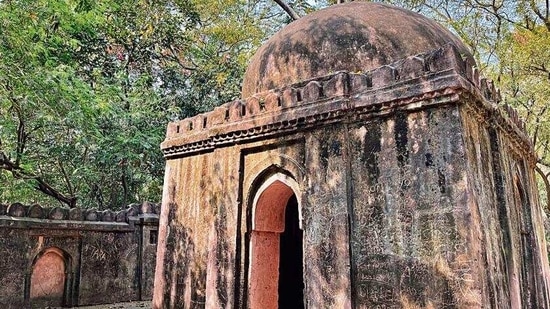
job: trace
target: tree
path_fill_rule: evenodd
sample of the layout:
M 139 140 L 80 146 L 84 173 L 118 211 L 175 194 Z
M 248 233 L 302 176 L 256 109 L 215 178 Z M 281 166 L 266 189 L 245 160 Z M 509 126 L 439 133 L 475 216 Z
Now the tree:
M 73 208 L 77 200 L 68 183 L 67 190 L 60 189 L 59 182 L 63 182 L 62 175 L 58 182 L 42 171 L 53 169 L 63 174 L 66 163 L 57 156 L 64 152 L 62 139 L 66 137 L 74 137 L 81 127 L 87 127 L 88 121 L 87 113 L 91 112 L 89 105 L 72 106 L 74 100 L 86 101 L 89 96 L 89 89 L 85 83 L 74 77 L 74 61 L 70 58 L 71 50 L 77 48 L 77 43 L 71 36 L 72 31 L 87 31 L 94 19 L 87 19 L 80 15 L 73 15 L 68 23 L 61 25 L 60 18 L 67 17 L 68 8 L 61 4 L 48 6 L 43 2 L 24 3 L 16 1 L 0 2 L 0 17 L 3 29 L 0 44 L 0 114 L 3 120 L 0 126 L 0 168 L 3 172 L 0 175 L 8 190 L 2 192 L 20 198 L 28 194 L 30 190 L 35 189 Z M 51 151 L 45 151 L 44 145 Z
M 98 4 L 84 1 L 57 2 L 44 0 L 35 2 L 19 1 L 0 2 L 0 12 L 3 31 L 0 38 L 0 114 L 3 120 L 0 126 L 0 178 L 3 183 L 0 199 L 4 201 L 49 202 L 51 198 L 70 207 L 80 206 L 119 207 L 129 202 L 152 197 L 159 200 L 163 163 L 157 147 L 162 139 L 165 125 L 172 110 L 170 106 L 165 106 L 154 86 L 154 53 L 148 51 L 153 45 L 142 28 L 133 27 L 127 32 L 127 24 L 111 22 L 129 16 L 128 2 L 102 2 Z M 186 10 L 182 15 L 190 19 L 194 13 Z M 122 41 L 122 34 L 131 40 Z
M 273 24 L 282 25 L 285 21 L 284 16 L 271 1 L 195 1 L 189 0 L 133 1 L 109 0 L 96 2 L 87 0 L 69 1 L 38 0 L 33 2 L 14 0 L 0 2 L 0 118 L 0 202 L 59 203 L 72 207 L 117 208 L 131 202 L 148 199 L 159 201 L 164 163 L 158 147 L 163 138 L 168 120 L 186 117 L 239 97 L 241 80 L 248 59 L 257 46 L 273 31 Z

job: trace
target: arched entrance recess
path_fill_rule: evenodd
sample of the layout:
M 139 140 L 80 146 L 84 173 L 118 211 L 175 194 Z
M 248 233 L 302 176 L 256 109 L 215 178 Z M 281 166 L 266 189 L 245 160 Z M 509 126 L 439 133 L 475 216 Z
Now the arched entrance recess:
M 249 304 L 250 309 L 275 309 L 279 308 L 298 309 L 304 308 L 303 291 L 304 287 L 303 272 L 303 253 L 301 217 L 298 186 L 294 180 L 284 174 L 275 174 L 266 180 L 256 193 L 253 200 L 252 227 L 250 242 Z
M 46 306 L 61 306 L 65 305 L 65 294 L 67 278 L 67 272 L 70 268 L 70 256 L 59 248 L 51 247 L 44 250 L 36 256 L 33 262 L 30 284 L 30 300 L 32 308 L 43 308 Z

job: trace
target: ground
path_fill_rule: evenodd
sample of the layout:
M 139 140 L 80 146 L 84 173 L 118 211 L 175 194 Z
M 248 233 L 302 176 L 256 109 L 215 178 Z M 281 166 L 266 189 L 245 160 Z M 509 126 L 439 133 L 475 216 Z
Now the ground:
M 100 305 L 92 306 L 74 307 L 72 308 L 79 309 L 148 309 L 152 308 L 151 306 L 151 302 L 149 301 L 142 301 L 140 302 L 130 302 L 111 304 Z

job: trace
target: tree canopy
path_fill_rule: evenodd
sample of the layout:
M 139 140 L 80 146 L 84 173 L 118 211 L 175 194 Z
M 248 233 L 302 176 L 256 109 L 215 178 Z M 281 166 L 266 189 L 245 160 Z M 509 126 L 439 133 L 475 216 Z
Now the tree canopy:
M 340 1 L 194 0 L 63 0 L 0 0 L 0 202 L 42 203 L 84 207 L 115 208 L 141 200 L 159 200 L 163 176 L 164 161 L 158 148 L 168 121 L 193 115 L 239 97 L 241 79 L 250 56 L 264 40 L 294 18 Z M 388 2 L 420 12 L 446 25 L 471 48 L 483 73 L 494 79 L 501 89 L 506 103 L 518 108 L 524 118 L 540 159 L 538 171 L 550 191 L 550 111 L 548 107 L 550 92 L 550 22 L 548 1 L 532 0 L 509 1 L 485 0 L 450 1 L 438 0 L 393 0 Z
M 240 80 L 250 53 L 266 35 L 267 29 L 258 20 L 282 18 L 272 5 L 239 1 L 193 1 L 189 0 L 161 1 L 123 0 L 93 1 L 14 0 L 0 2 L 0 146 L 0 202 L 59 203 L 72 207 L 117 208 L 128 203 L 143 200 L 160 200 L 164 163 L 159 148 L 168 120 L 186 117 L 237 97 L 240 91 Z

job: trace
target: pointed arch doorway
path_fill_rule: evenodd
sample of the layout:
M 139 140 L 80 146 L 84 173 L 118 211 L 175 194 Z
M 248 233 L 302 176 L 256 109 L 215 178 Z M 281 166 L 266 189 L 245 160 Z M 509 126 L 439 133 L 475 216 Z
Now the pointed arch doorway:
M 279 308 L 292 309 L 304 309 L 303 252 L 303 237 L 300 206 L 297 194 L 298 186 L 292 178 L 282 174 L 276 174 L 266 180 L 256 193 L 253 201 L 252 214 L 252 228 L 250 240 L 249 304 L 250 309 L 275 309 Z

